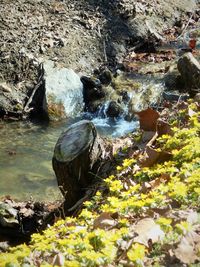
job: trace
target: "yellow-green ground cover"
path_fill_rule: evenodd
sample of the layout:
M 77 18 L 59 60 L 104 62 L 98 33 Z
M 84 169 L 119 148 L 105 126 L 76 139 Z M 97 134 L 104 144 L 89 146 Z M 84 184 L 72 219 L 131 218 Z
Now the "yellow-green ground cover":
M 200 115 L 197 104 L 193 104 L 178 113 L 186 120 L 181 123 L 177 117 L 172 121 L 172 135 L 163 135 L 156 140 L 156 152 L 163 151 L 171 155 L 169 160 L 157 163 L 150 167 L 142 167 L 138 162 L 138 158 L 125 158 L 120 165 L 116 167 L 116 172 L 104 180 L 108 188 L 107 192 L 99 190 L 91 200 L 84 203 L 84 207 L 78 217 L 60 220 L 40 234 L 33 234 L 29 245 L 21 245 L 10 249 L 9 253 L 1 253 L 0 258 L 0 266 L 13 267 L 44 266 L 65 266 L 70 267 L 89 266 L 173 266 L 174 262 L 180 266 L 199 266 L 200 252 L 200 243 L 198 214 L 200 207 Z M 192 254 L 185 259 L 184 255 L 192 248 Z M 193 243 L 187 238 L 193 236 Z M 191 214 L 196 218 L 192 221 Z

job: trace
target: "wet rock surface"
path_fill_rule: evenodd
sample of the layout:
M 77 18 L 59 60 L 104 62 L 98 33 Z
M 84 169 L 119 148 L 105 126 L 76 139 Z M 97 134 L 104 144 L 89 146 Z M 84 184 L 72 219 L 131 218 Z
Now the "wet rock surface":
M 115 101 L 111 101 L 108 106 L 107 110 L 106 111 L 106 115 L 109 117 L 119 117 L 123 112 L 123 110 L 121 106 Z
M 192 54 L 193 53 L 186 53 L 179 59 L 178 64 L 178 69 L 181 75 L 181 79 L 186 90 L 188 90 L 189 94 L 194 96 L 199 90 L 200 88 L 200 64 L 197 60 Z
M 84 105 L 83 100 L 83 85 L 79 77 L 73 70 L 58 66 L 56 67 L 53 61 L 45 61 L 43 67 L 44 65 L 44 77 L 46 105 L 46 111 L 50 120 L 63 119 L 61 118 L 73 117 L 83 110 Z

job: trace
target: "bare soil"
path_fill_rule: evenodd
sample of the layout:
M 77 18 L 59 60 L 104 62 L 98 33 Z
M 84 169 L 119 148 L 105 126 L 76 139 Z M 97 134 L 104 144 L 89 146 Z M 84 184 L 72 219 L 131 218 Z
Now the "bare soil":
M 23 64 L 27 67 L 22 70 L 19 67 L 22 60 L 22 56 L 26 55 L 30 59 L 51 59 L 75 70 L 78 72 L 91 72 L 94 68 L 106 63 L 113 64 L 120 62 L 127 50 L 140 42 L 147 41 L 149 37 L 164 39 L 164 31 L 172 27 L 177 27 L 178 31 L 182 31 L 187 23 L 191 24 L 199 19 L 199 12 L 197 4 L 192 0 L 171 0 L 167 1 L 163 0 L 146 1 L 140 0 L 113 0 L 109 1 L 103 0 L 98 1 L 90 0 L 27 0 L 0 0 L 0 38 L 1 42 L 0 55 L 0 79 L 15 82 L 19 82 L 28 78 L 29 74 L 30 64 Z M 18 77 L 13 73 L 18 69 Z

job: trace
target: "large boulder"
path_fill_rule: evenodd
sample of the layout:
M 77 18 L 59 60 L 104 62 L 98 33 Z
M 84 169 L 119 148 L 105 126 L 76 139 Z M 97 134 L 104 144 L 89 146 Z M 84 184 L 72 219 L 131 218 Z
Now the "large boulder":
M 183 82 L 185 87 L 190 94 L 194 94 L 200 87 L 200 64 L 195 58 L 192 53 L 185 53 L 178 61 L 178 69 L 181 75 L 181 79 Z
M 45 82 L 46 102 L 46 106 L 48 114 L 50 120 L 66 118 L 67 117 L 73 117 L 83 110 L 84 105 L 83 98 L 83 85 L 79 77 L 72 69 L 68 69 L 64 67 L 56 67 L 53 61 L 45 61 L 44 64 L 44 78 Z

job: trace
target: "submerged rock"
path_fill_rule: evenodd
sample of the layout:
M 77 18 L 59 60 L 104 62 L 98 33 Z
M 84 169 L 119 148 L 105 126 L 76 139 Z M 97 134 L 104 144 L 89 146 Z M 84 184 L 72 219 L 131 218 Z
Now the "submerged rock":
M 68 69 L 63 67 L 55 67 L 54 62 L 50 61 L 46 61 L 44 64 L 44 74 L 46 97 L 46 106 L 48 114 L 50 120 L 66 118 L 67 117 L 73 117 L 83 110 L 84 105 L 83 100 L 83 85 L 79 77 L 72 69 Z

